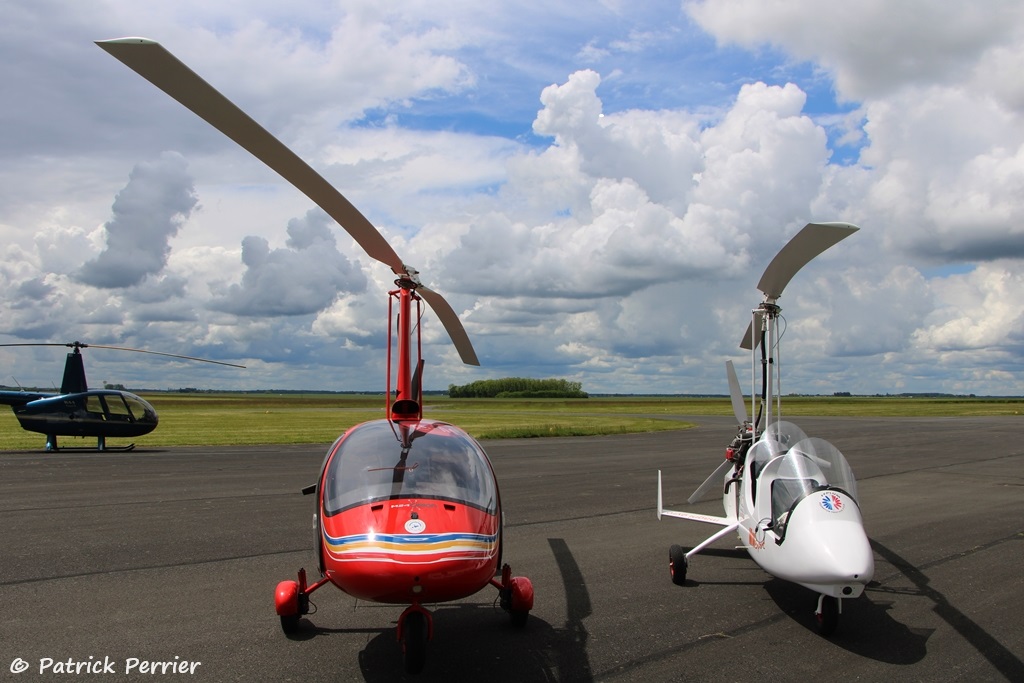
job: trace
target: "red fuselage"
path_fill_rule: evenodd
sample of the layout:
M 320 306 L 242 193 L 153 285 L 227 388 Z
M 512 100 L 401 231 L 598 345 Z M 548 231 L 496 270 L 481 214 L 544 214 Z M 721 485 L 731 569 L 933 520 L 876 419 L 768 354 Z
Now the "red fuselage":
M 498 570 L 501 552 L 500 503 L 492 469 L 481 447 L 470 437 L 450 424 L 426 420 L 399 425 L 382 419 L 351 428 L 331 448 L 323 465 L 318 498 L 321 570 L 330 581 L 351 596 L 370 601 L 409 604 L 441 602 L 470 596 L 487 586 Z

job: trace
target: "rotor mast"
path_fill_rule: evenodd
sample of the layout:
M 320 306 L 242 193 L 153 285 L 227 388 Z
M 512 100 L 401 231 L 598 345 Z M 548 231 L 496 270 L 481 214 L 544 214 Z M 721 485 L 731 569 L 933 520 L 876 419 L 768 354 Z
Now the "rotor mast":
M 764 426 L 771 424 L 773 408 L 772 403 L 776 402 L 775 419 L 779 419 L 781 411 L 780 383 L 782 374 L 774 356 L 778 351 L 779 333 L 777 324 L 782 309 L 776 304 L 784 289 L 796 273 L 817 256 L 858 230 L 858 226 L 841 222 L 808 223 L 777 253 L 764 272 L 757 287 L 764 295 L 762 303 L 752 311 L 751 322 L 740 344 L 740 348 L 751 351 L 751 414 L 755 430 L 760 421 L 757 411 L 756 398 L 757 347 L 761 344 L 762 384 L 762 407 L 765 412 Z
M 399 287 L 389 293 L 389 320 L 392 319 L 392 302 L 397 299 L 398 309 L 397 336 L 398 340 L 396 381 L 394 389 L 395 400 L 391 404 L 391 361 L 391 331 L 389 323 L 388 366 L 388 414 L 391 421 L 419 420 L 422 416 L 420 377 L 422 362 L 421 336 L 419 323 L 421 311 L 420 306 L 421 298 L 416 292 L 419 282 L 415 270 L 407 268 L 407 272 L 400 275 L 395 284 Z M 416 365 L 414 370 L 412 359 L 412 345 L 414 332 L 416 339 Z M 413 317 L 413 302 L 417 312 Z
M 775 420 L 781 419 L 781 403 L 779 395 L 781 378 L 780 369 L 774 354 L 778 351 L 778 319 L 781 313 L 781 308 L 775 302 L 778 298 L 772 297 L 767 299 L 756 309 L 752 311 L 753 318 L 752 333 L 761 333 L 762 389 L 763 387 L 762 404 L 764 412 L 764 423 L 766 427 L 771 424 L 773 417 L 773 403 L 775 403 Z M 757 343 L 754 343 L 752 349 L 752 362 L 756 357 Z M 751 416 L 756 414 L 756 406 L 752 404 Z M 756 400 L 756 392 L 752 392 L 752 402 Z M 756 365 L 751 372 L 756 372 Z

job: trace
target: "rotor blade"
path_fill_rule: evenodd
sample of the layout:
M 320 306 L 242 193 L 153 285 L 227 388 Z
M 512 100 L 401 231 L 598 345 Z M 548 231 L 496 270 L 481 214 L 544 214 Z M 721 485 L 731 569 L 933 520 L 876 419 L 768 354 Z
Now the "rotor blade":
M 251 153 L 311 199 L 343 227 L 369 256 L 387 265 L 398 275 L 407 272 L 401 260 L 383 236 L 351 203 L 303 160 L 157 42 L 143 38 L 124 38 L 95 42 L 103 49 Z
M 749 324 L 741 341 L 740 348 L 747 350 L 752 350 L 757 348 L 760 342 L 760 333 L 762 324 L 763 314 L 759 310 L 752 315 L 752 320 Z M 756 329 L 756 333 L 752 339 L 752 334 Z
M 727 470 L 733 466 L 732 462 L 728 460 L 723 460 L 721 464 L 716 469 L 687 500 L 688 503 L 692 504 L 701 500 L 715 485 L 723 486 L 723 478 Z
M 237 364 L 183 355 L 129 348 L 94 344 L 83 345 L 82 347 L 129 351 L 162 356 L 216 364 L 245 369 L 246 366 Z
M 749 420 L 745 411 L 745 405 L 742 392 L 734 366 L 731 360 L 726 360 L 726 366 L 731 400 L 734 414 L 741 425 Z
M 76 342 L 74 343 L 6 343 L 0 344 L 0 347 L 11 347 L 34 346 L 52 346 L 73 347 L 77 346 L 83 348 L 87 347 L 88 345 Z
M 846 223 L 834 222 L 830 223 L 809 223 L 784 246 L 767 267 L 758 285 L 758 289 L 769 299 L 777 299 L 794 275 L 809 262 L 835 244 L 857 231 L 859 227 Z
M 442 323 L 459 353 L 462 360 L 466 364 L 479 366 L 480 364 L 469 338 L 460 319 L 456 313 L 441 295 L 420 284 L 416 291 L 430 306 Z
M 79 349 L 80 348 L 100 348 L 104 349 L 136 352 L 162 356 L 217 364 L 244 369 L 247 366 L 225 362 L 169 353 L 151 351 L 126 347 L 82 343 L 77 341 L 69 343 L 8 343 L 0 344 L 0 347 L 31 346 L 59 346 Z

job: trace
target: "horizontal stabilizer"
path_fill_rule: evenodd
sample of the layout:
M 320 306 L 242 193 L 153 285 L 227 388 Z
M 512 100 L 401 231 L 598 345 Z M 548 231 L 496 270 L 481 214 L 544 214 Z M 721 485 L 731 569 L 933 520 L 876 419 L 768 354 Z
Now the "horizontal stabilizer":
M 719 517 L 694 513 L 687 513 L 663 509 L 662 479 L 661 472 L 659 469 L 658 473 L 657 490 L 657 518 L 660 520 L 662 516 L 666 516 L 719 525 L 728 527 L 735 524 L 735 521 L 723 517 Z
M 736 522 L 727 518 L 696 513 L 689 513 L 662 509 L 661 513 L 663 516 L 672 517 L 727 527 L 734 526 Z

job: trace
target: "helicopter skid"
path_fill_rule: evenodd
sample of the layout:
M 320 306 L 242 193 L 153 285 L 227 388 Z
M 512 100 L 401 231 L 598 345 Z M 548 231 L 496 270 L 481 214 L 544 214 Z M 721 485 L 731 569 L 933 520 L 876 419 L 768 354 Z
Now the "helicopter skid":
M 47 449 L 48 452 L 110 452 L 128 452 L 135 449 L 135 443 L 122 446 L 110 446 L 106 445 L 102 447 L 70 447 L 62 446 L 57 448 Z

